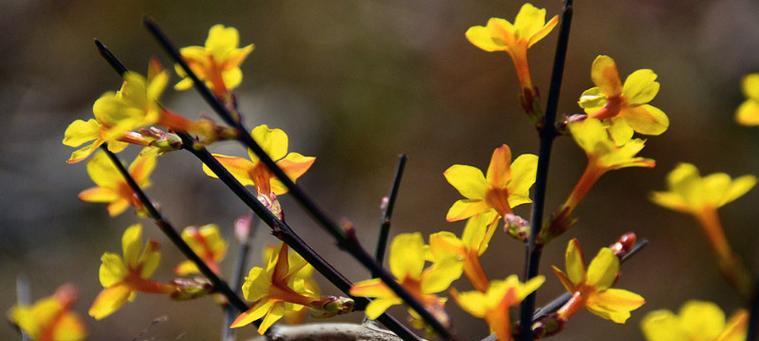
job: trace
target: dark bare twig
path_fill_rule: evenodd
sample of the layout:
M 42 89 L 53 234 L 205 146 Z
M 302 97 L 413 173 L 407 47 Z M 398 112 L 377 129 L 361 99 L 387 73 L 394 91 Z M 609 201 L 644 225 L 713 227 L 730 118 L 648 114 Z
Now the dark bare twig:
M 749 319 L 748 322 L 747 341 L 756 341 L 759 337 L 759 279 L 758 277 L 754 283 L 753 292 L 754 290 L 750 303 Z
M 29 281 L 25 274 L 19 274 L 16 279 L 16 286 L 17 304 L 27 306 L 31 304 L 31 291 Z M 20 331 L 22 341 L 29 341 L 30 339 L 28 335 L 24 331 L 19 328 L 19 333 Z
M 538 275 L 540 258 L 542 253 L 542 246 L 535 244 L 542 225 L 549 168 L 552 145 L 556 135 L 555 122 L 564 69 L 573 9 L 571 0 L 564 0 L 564 7 L 561 19 L 561 24 L 553 68 L 545 116 L 539 130 L 540 140 L 537 171 L 531 219 L 532 224 L 526 248 L 524 281 L 528 280 Z M 532 341 L 531 323 L 525 323 L 532 320 L 536 297 L 536 291 L 526 297 L 521 306 L 520 315 L 520 327 L 519 340 L 524 341 Z
M 190 152 L 213 171 L 222 182 L 244 203 L 272 229 L 274 235 L 293 249 L 334 285 L 348 295 L 352 283 L 320 256 L 309 246 L 284 222 L 280 220 L 275 216 L 219 163 L 202 145 L 198 145 L 190 135 L 178 132 L 177 134 L 182 140 L 184 149 Z M 376 319 L 404 340 L 420 340 L 417 336 L 402 324 L 388 314 L 384 314 Z M 99 52 L 120 75 L 128 70 L 106 46 L 99 41 L 95 40 Z M 354 297 L 357 309 L 361 309 L 369 303 L 368 299 Z
M 303 190 L 292 181 L 251 136 L 241 120 L 237 119 L 223 103 L 213 95 L 209 88 L 198 77 L 181 56 L 178 50 L 154 21 L 146 18 L 144 23 L 149 32 L 154 36 L 161 46 L 193 82 L 194 87 L 218 115 L 228 124 L 237 130 L 237 140 L 252 151 L 288 190 L 290 194 L 321 227 L 335 238 L 339 247 L 351 255 L 368 270 L 379 277 L 392 291 L 412 309 L 439 335 L 444 339 L 455 339 L 454 335 L 424 307 L 422 303 L 394 279 L 392 275 L 381 266 L 375 260 L 360 244 L 353 234 L 347 233 L 321 210 L 311 198 L 307 196 Z
M 379 265 L 383 264 L 391 222 L 394 206 L 396 201 L 407 159 L 406 154 L 401 154 L 399 157 L 393 182 L 391 187 L 387 196 L 383 197 L 382 203 L 381 205 L 383 213 L 382 219 L 380 227 L 380 232 L 376 246 L 375 257 L 376 261 Z

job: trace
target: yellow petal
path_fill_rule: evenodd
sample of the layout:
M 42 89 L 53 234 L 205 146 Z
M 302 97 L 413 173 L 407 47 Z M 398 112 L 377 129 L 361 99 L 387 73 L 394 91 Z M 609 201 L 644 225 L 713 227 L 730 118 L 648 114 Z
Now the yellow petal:
M 422 273 L 421 282 L 421 289 L 424 294 L 432 294 L 441 292 L 449 288 L 453 281 L 454 281 L 461 277 L 463 269 L 463 262 L 457 257 L 447 257 L 441 260 L 438 260 L 431 266 Z
M 746 340 L 747 329 L 748 325 L 749 313 L 745 310 L 740 310 L 734 314 L 727 323 L 725 328 L 721 334 L 714 341 L 741 341 Z
M 248 325 L 254 321 L 259 319 L 269 312 L 273 305 L 277 301 L 271 300 L 261 300 L 255 304 L 248 310 L 242 313 L 234 320 L 230 326 L 230 328 L 239 328 Z
M 396 297 L 393 291 L 388 287 L 384 283 L 381 279 L 375 278 L 354 283 L 353 287 L 350 289 L 350 293 L 352 296 L 365 297 L 388 298 Z
M 519 39 L 530 40 L 531 37 L 542 30 L 545 24 L 546 9 L 539 9 L 529 3 L 523 4 L 515 18 L 514 25 Z
M 752 99 L 755 101 L 759 101 L 759 73 L 754 73 L 745 76 L 742 80 L 742 89 L 747 98 Z
M 304 156 L 298 153 L 290 153 L 282 159 L 276 162 L 277 164 L 294 183 L 312 166 L 316 159 L 315 157 Z M 272 190 L 275 194 L 280 195 L 287 193 L 287 188 L 281 181 L 273 177 L 271 179 L 271 186 Z
M 602 248 L 591 262 L 588 268 L 586 276 L 586 284 L 594 287 L 598 290 L 603 290 L 610 287 L 614 282 L 619 271 L 619 260 L 609 247 Z
M 453 233 L 446 231 L 443 231 L 434 233 L 429 236 L 429 252 L 433 255 L 432 260 L 436 260 L 451 257 L 458 257 L 463 258 L 466 253 L 469 246 L 471 245 L 467 245 Z M 467 227 L 471 224 L 467 223 Z M 465 233 L 467 231 L 465 227 Z
M 104 253 L 101 259 L 101 264 L 99 268 L 99 280 L 102 286 L 106 288 L 110 287 L 122 281 L 128 274 L 128 270 L 122 259 L 117 255 L 113 253 Z
M 258 333 L 262 335 L 276 322 L 284 316 L 285 312 L 285 302 L 278 302 L 273 305 L 268 314 L 265 316 L 258 329 Z
M 660 85 L 656 80 L 658 75 L 649 69 L 641 69 L 635 71 L 626 78 L 623 87 L 623 95 L 629 104 L 636 105 L 645 104 L 653 100 L 659 91 Z
M 97 150 L 97 148 L 105 142 L 101 139 L 97 139 L 89 144 L 72 152 L 69 158 L 66 162 L 69 164 L 74 164 L 82 161 L 88 157 Z
M 174 89 L 180 91 L 187 90 L 193 87 L 193 80 L 188 77 L 182 79 L 174 85 Z
M 668 129 L 669 125 L 669 120 L 667 116 L 664 112 L 657 108 L 647 104 L 631 107 L 626 107 L 621 111 L 619 115 L 624 118 L 625 122 L 631 126 L 638 133 L 646 135 L 660 135 Z
M 757 181 L 756 177 L 752 175 L 744 175 L 733 180 L 729 186 L 726 192 L 723 193 L 723 196 L 718 205 L 718 206 L 722 206 L 733 201 L 742 196 L 752 189 L 756 185 Z
M 584 110 L 587 114 L 591 115 L 596 112 L 602 108 L 607 104 L 608 100 L 606 96 L 599 87 L 594 87 L 584 91 L 578 101 L 578 105 L 585 110 Z
M 222 72 L 222 79 L 226 88 L 230 90 L 237 88 L 241 83 L 243 78 L 243 74 L 240 68 L 232 68 Z
M 87 142 L 98 138 L 101 125 L 94 119 L 90 119 L 86 121 L 80 120 L 76 120 L 69 125 L 64 133 L 63 144 L 72 147 L 77 147 Z
M 101 151 L 96 153 L 90 161 L 88 161 L 86 168 L 88 174 L 95 184 L 101 187 L 111 188 L 115 189 L 118 185 L 124 181 L 121 175 L 104 152 Z
M 689 335 L 707 340 L 714 340 L 720 335 L 725 326 L 725 313 L 715 304 L 710 302 L 693 300 L 685 303 L 681 308 L 679 314 L 682 327 Z
M 405 233 L 397 235 L 393 240 L 390 247 L 389 262 L 390 270 L 397 279 L 402 280 L 408 276 L 415 279 L 419 279 L 423 270 L 425 259 L 425 245 L 421 233 Z
M 735 118 L 738 123 L 743 125 L 750 126 L 754 126 L 759 125 L 759 100 L 746 100 L 737 109 Z
M 447 213 L 446 219 L 450 222 L 466 219 L 471 217 L 491 210 L 491 209 L 484 200 L 474 200 L 465 199 L 461 200 L 457 200 L 451 207 Z
M 566 269 L 568 277 L 573 284 L 577 284 L 582 283 L 585 279 L 586 274 L 585 263 L 582 250 L 576 238 L 569 241 L 565 254 Z
M 553 29 L 559 22 L 559 17 L 555 14 L 541 29 L 532 34 L 532 35 L 529 39 L 528 47 L 532 47 L 533 45 L 541 40 L 550 33 Z
M 670 311 L 666 310 L 657 310 L 649 313 L 644 317 L 641 323 L 641 328 L 647 341 L 691 341 L 691 339 L 682 327 L 677 316 Z
M 593 155 L 599 151 L 597 147 L 598 145 L 603 143 L 603 141 L 608 140 L 608 135 L 604 126 L 598 119 L 587 118 L 584 120 L 570 123 L 568 126 L 574 140 L 588 155 Z
M 140 257 L 138 261 L 140 269 L 139 276 L 144 279 L 150 278 L 157 268 L 160 262 L 161 256 L 159 251 L 160 245 L 157 241 L 149 240 L 144 248 Z
M 61 317 L 55 326 L 53 333 L 53 339 L 56 341 L 74 341 L 83 340 L 87 337 L 87 332 L 84 324 L 78 315 L 70 312 L 68 312 L 61 316 Z
M 199 231 L 201 236 L 202 236 L 206 245 L 213 255 L 213 258 L 217 261 L 221 261 L 225 256 L 228 248 L 228 244 L 223 238 L 220 231 L 219 227 L 215 224 L 208 224 L 200 227 Z
M 674 210 L 682 212 L 688 212 L 689 208 L 687 204 L 682 197 L 675 193 L 671 192 L 652 192 L 650 197 L 651 201 L 658 205 Z
M 158 152 L 158 148 L 145 147 L 130 165 L 129 172 L 135 180 L 139 186 L 144 188 L 149 187 L 150 183 L 149 178 L 155 168 L 157 162 Z
M 158 100 L 168 84 L 169 78 L 169 74 L 165 71 L 160 71 L 152 77 L 147 85 L 146 92 L 147 99 L 150 101 L 156 101 Z
M 485 317 L 488 307 L 493 304 L 487 299 L 486 295 L 478 291 L 470 291 L 459 293 L 454 290 L 453 292 L 453 297 L 460 307 L 468 313 L 476 317 L 481 318 Z
M 224 58 L 228 51 L 237 48 L 239 44 L 239 34 L 236 28 L 232 27 L 226 27 L 218 23 L 210 28 L 205 44 L 205 48 L 211 53 L 218 62 L 223 62 Z
M 132 292 L 128 285 L 121 284 L 102 290 L 97 296 L 89 310 L 88 314 L 97 320 L 102 319 L 112 314 L 127 302 Z
M 174 270 L 177 275 L 181 276 L 185 276 L 199 273 L 199 270 L 196 265 L 192 262 L 188 260 L 184 260 L 180 264 L 176 266 Z
M 373 320 L 377 318 L 385 312 L 389 308 L 394 305 L 402 304 L 402 300 L 399 298 L 379 298 L 373 300 L 367 305 L 365 310 L 365 314 L 367 318 Z
M 486 180 L 490 187 L 502 189 L 507 187 L 508 184 L 511 179 L 511 151 L 509 147 L 504 144 L 495 149 L 492 155 L 487 171 Z M 465 197 L 475 199 L 480 197 L 470 197 L 463 194 Z
M 281 159 L 286 156 L 288 149 L 288 136 L 282 129 L 271 129 L 265 124 L 257 126 L 251 131 L 252 137 L 271 158 L 276 161 Z M 259 159 L 252 152 L 252 151 L 248 151 L 251 160 L 255 161 Z
M 115 191 L 113 189 L 100 187 L 94 187 L 85 190 L 79 193 L 79 197 L 82 201 L 100 203 L 111 202 L 119 199 L 119 194 Z
M 492 38 L 489 31 L 486 27 L 482 26 L 472 26 L 466 31 L 465 35 L 468 41 L 475 46 L 487 52 L 503 51 L 507 48 L 502 44 L 503 43 L 493 39 Z
M 486 179 L 481 170 L 471 166 L 458 164 L 450 167 L 443 173 L 447 181 L 464 197 L 470 199 L 483 199 L 486 193 L 488 185 Z
M 107 207 L 107 209 L 109 216 L 113 217 L 117 216 L 121 214 L 129 208 L 130 204 L 130 203 L 127 199 L 121 198 L 117 200 L 110 203 Z
M 591 78 L 596 86 L 600 88 L 601 92 L 608 97 L 612 97 L 620 95 L 622 92 L 622 86 L 621 82 L 615 61 L 611 57 L 604 55 L 597 56 L 592 65 L 591 74 Z
M 260 267 L 252 267 L 250 270 L 242 286 L 241 290 L 246 300 L 251 301 L 256 301 L 260 300 L 269 293 L 269 291 L 272 285 L 271 278 L 271 273 L 266 271 Z
M 552 270 L 564 288 L 570 293 L 574 293 L 576 289 L 574 284 L 565 273 L 561 271 L 558 267 L 554 266 L 552 266 Z
M 498 218 L 496 211 L 491 211 L 476 215 L 468 219 L 463 232 L 461 240 L 470 250 L 477 250 L 478 255 L 482 255 L 487 249 L 490 241 L 497 227 Z
M 611 123 L 608 129 L 610 135 L 612 139 L 617 146 L 621 146 L 625 144 L 631 140 L 634 134 L 635 130 L 628 124 L 627 120 L 619 116 L 612 118 Z
M 529 198 L 529 191 L 533 184 L 535 183 L 538 159 L 537 155 L 531 154 L 522 154 L 514 160 L 511 166 L 511 180 L 508 185 L 509 194 L 521 196 Z M 515 207 L 516 205 L 511 204 L 510 200 L 510 206 Z
M 594 294 L 588 299 L 587 306 L 588 310 L 601 317 L 612 321 L 621 324 L 625 323 L 630 316 L 630 312 L 638 308 L 644 304 L 645 300 L 639 295 L 625 290 L 617 289 L 609 289 L 602 292 Z
M 250 173 L 255 166 L 252 162 L 243 158 L 218 154 L 213 154 L 217 161 L 223 165 L 227 171 L 233 175 L 243 186 L 250 186 L 255 185 Z M 205 174 L 213 178 L 218 178 L 218 176 L 209 168 L 204 164 L 202 168 Z
M 136 269 L 139 264 L 139 259 L 141 255 L 142 247 L 141 242 L 142 244 L 142 226 L 139 224 L 135 224 L 128 227 L 124 232 L 122 238 L 122 248 L 125 265 L 132 269 Z
M 520 282 L 517 275 L 511 275 L 505 280 L 510 283 L 510 280 L 515 283 L 514 287 L 516 292 L 516 297 L 512 304 L 513 305 L 518 304 L 526 297 L 534 292 L 540 288 L 545 281 L 545 276 L 539 275 L 528 280 L 527 282 L 523 283 Z

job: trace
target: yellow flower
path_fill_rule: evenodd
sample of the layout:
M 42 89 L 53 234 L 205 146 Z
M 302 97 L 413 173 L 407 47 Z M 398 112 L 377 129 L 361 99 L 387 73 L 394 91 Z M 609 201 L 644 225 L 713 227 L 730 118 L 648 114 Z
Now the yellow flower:
M 579 100 L 579 104 L 590 117 L 611 121 L 610 133 L 615 141 L 628 141 L 634 132 L 647 135 L 659 135 L 666 131 L 669 126 L 669 119 L 664 112 L 648 103 L 653 100 L 660 88 L 660 84 L 656 80 L 657 76 L 651 69 L 641 69 L 630 74 L 622 85 L 615 61 L 610 56 L 600 55 L 592 63 L 591 78 L 596 86 L 583 92 Z
M 527 296 L 538 289 L 545 281 L 544 276 L 538 276 L 531 279 L 524 283 L 520 282 L 517 275 L 512 275 L 503 280 L 492 281 L 486 292 L 472 291 L 458 293 L 453 289 L 453 296 L 456 301 L 465 311 L 478 318 L 485 319 L 491 329 L 496 335 L 498 341 L 508 341 L 512 340 L 511 333 L 511 321 L 509 315 L 509 308 L 520 303 Z
M 220 273 L 219 263 L 223 260 L 226 254 L 228 246 L 227 242 L 223 239 L 217 225 L 213 224 L 208 224 L 200 227 L 190 226 L 185 228 L 182 232 L 181 237 L 190 247 L 206 264 L 210 269 L 216 273 Z M 199 273 L 197 266 L 192 261 L 186 260 L 178 265 L 175 269 L 175 273 L 182 276 Z
M 466 199 L 457 200 L 448 211 L 446 219 L 450 221 L 458 221 L 493 210 L 501 216 L 512 212 L 512 208 L 532 202 L 529 196 L 529 190 L 535 181 L 537 164 L 537 156 L 532 154 L 522 154 L 511 163 L 511 150 L 506 144 L 494 149 L 486 176 L 478 169 L 472 166 L 464 165 L 453 165 L 444 172 L 445 179 Z
M 746 339 L 748 314 L 745 310 L 739 310 L 726 322 L 725 314 L 718 306 L 711 302 L 691 300 L 684 304 L 677 315 L 668 310 L 658 310 L 648 313 L 641 322 L 641 327 L 647 341 L 742 341 Z
M 754 126 L 759 125 L 759 73 L 753 73 L 744 77 L 742 83 L 742 89 L 747 99 L 738 107 L 736 114 L 736 121 L 740 124 L 750 126 Z
M 602 175 L 609 171 L 630 167 L 642 167 L 651 168 L 655 166 L 655 160 L 636 156 L 645 146 L 645 140 L 639 139 L 632 139 L 629 135 L 627 140 L 613 141 L 606 126 L 597 119 L 588 117 L 582 120 L 569 123 L 568 127 L 574 140 L 586 153 L 588 163 L 584 172 L 566 200 L 554 216 L 549 229 L 543 229 L 542 238 L 546 241 L 564 232 L 571 224 L 571 214 Z
M 137 292 L 168 294 L 174 292 L 174 286 L 157 282 L 149 279 L 155 271 L 160 261 L 159 243 L 150 239 L 142 247 L 142 227 L 139 223 L 127 228 L 122 237 L 122 256 L 108 252 L 104 253 L 101 259 L 102 263 L 99 270 L 99 281 L 104 288 L 96 298 L 89 310 L 89 315 L 98 320 L 102 319 L 112 314 L 128 301 L 134 300 Z
M 527 55 L 527 50 L 551 32 L 558 22 L 558 16 L 553 17 L 546 23 L 546 10 L 537 8 L 529 3 L 525 3 L 521 8 L 515 19 L 513 24 L 502 18 L 490 18 L 485 26 L 472 26 L 466 32 L 466 38 L 477 47 L 488 52 L 504 51 L 509 54 L 514 64 L 522 88 L 530 92 L 535 91 L 531 78 Z
M 744 293 L 749 293 L 751 289 L 751 278 L 748 271 L 733 251 L 725 235 L 718 213 L 717 209 L 741 197 L 755 186 L 757 182 L 756 176 L 746 175 L 733 179 L 725 173 L 716 173 L 701 177 L 697 168 L 693 164 L 682 163 L 669 173 L 667 179 L 669 191 L 652 193 L 651 199 L 655 204 L 680 212 L 691 214 L 700 224 L 718 258 L 718 264 L 721 270 L 731 283 Z
M 714 210 L 727 204 L 742 196 L 754 187 L 757 181 L 756 177 L 752 175 L 746 175 L 733 179 L 726 173 L 716 173 L 701 177 L 698 170 L 693 164 L 681 163 L 667 176 L 669 191 L 663 192 L 654 192 L 651 199 L 657 204 L 683 213 L 700 214 L 706 210 Z
M 79 197 L 82 201 L 97 203 L 108 203 L 107 209 L 110 216 L 116 216 L 124 212 L 130 205 L 136 208 L 139 212 L 144 208 L 124 178 L 105 153 L 101 151 L 94 156 L 87 164 L 87 173 L 97 186 L 85 190 L 79 193 Z M 148 188 L 151 184 L 149 177 L 156 166 L 157 152 L 154 148 L 145 148 L 129 166 L 129 172 L 141 188 Z
M 449 257 L 435 260 L 432 265 L 425 269 L 425 245 L 421 233 L 404 233 L 396 236 L 391 243 L 389 255 L 389 265 L 391 272 L 402 286 L 418 300 L 443 324 L 447 324 L 447 316 L 443 307 L 445 300 L 435 295 L 445 290 L 462 275 L 462 263 L 455 257 Z M 404 302 L 387 286 L 378 278 L 356 282 L 349 292 L 354 296 L 375 298 L 366 306 L 365 315 L 370 319 L 376 319 L 390 307 Z
M 497 228 L 498 217 L 494 211 L 492 211 L 469 218 L 466 224 L 463 232 L 461 238 L 450 232 L 446 231 L 431 234 L 429 238 L 429 249 L 432 254 L 434 259 L 442 259 L 447 257 L 454 256 L 463 262 L 463 271 L 469 280 L 476 289 L 484 292 L 489 286 L 489 280 L 480 262 L 479 258 L 487 249 L 489 242 Z
M 77 297 L 77 289 L 71 285 L 63 285 L 57 289 L 54 295 L 41 299 L 30 305 L 16 305 L 9 311 L 8 315 L 11 322 L 16 325 L 33 340 L 42 341 L 73 341 L 84 340 L 87 335 L 85 326 L 77 313 L 71 311 Z
M 255 267 L 251 269 L 242 287 L 242 291 L 245 299 L 255 303 L 248 311 L 241 313 L 231 325 L 231 329 L 245 326 L 258 319 L 264 318 L 257 331 L 262 335 L 274 323 L 287 314 L 298 312 L 313 305 L 318 305 L 320 301 L 319 290 L 312 278 L 312 266 L 295 252 L 289 252 L 286 244 L 282 243 L 278 249 L 267 251 L 265 257 L 265 267 Z
M 243 77 L 240 65 L 253 50 L 255 45 L 251 44 L 239 49 L 239 34 L 236 28 L 218 24 L 211 27 L 204 46 L 191 46 L 182 48 L 179 52 L 199 79 L 204 80 L 217 96 L 224 97 L 231 90 L 239 86 Z M 185 90 L 192 87 L 193 82 L 177 64 L 176 71 L 183 79 L 174 86 L 176 90 Z
M 618 258 L 610 248 L 606 247 L 601 249 L 586 270 L 582 249 L 576 239 L 572 239 L 568 244 L 566 251 L 566 273 L 562 272 L 557 266 L 552 267 L 554 272 L 568 292 L 573 294 L 572 298 L 558 311 L 559 318 L 566 321 L 580 309 L 584 307 L 593 313 L 605 319 L 622 324 L 630 317 L 630 312 L 642 306 L 645 302 L 644 298 L 637 294 L 626 290 L 611 288 L 618 278 L 620 262 Z
M 93 108 L 94 119 L 73 121 L 66 129 L 62 143 L 71 147 L 78 147 L 90 141 L 90 143 L 74 151 L 66 162 L 72 164 L 82 161 L 94 152 L 102 143 L 107 143 L 110 150 L 117 153 L 127 147 L 127 142 L 132 142 L 133 137 L 129 136 L 129 132 L 158 122 L 161 117 L 161 109 L 157 101 L 168 83 L 168 74 L 161 69 L 157 61 L 152 60 L 150 65 L 147 79 L 138 73 L 129 71 L 125 73 L 121 89 L 116 92 L 107 92 L 95 101 Z
M 294 181 L 305 173 L 315 161 L 315 157 L 304 156 L 298 153 L 288 153 L 288 136 L 282 129 L 271 129 L 265 124 L 254 128 L 251 133 L 253 138 L 287 175 Z M 259 193 L 268 196 L 272 194 L 281 195 L 287 192 L 287 188 L 272 174 L 253 152 L 248 150 L 250 160 L 238 157 L 218 154 L 213 155 L 241 184 L 255 186 Z M 218 178 L 207 166 L 203 165 L 203 170 L 209 177 Z

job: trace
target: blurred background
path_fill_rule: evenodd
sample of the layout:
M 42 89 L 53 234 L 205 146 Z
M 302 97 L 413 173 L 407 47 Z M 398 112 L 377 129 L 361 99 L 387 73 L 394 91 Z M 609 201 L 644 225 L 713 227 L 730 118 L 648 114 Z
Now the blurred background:
M 380 200 L 390 186 L 398 153 L 410 156 L 391 232 L 450 230 L 458 234 L 464 225 L 445 223 L 445 213 L 458 195 L 441 174 L 454 162 L 486 168 L 493 148 L 507 142 L 515 154 L 537 152 L 537 137 L 518 105 L 518 85 L 511 63 L 505 54 L 483 52 L 466 42 L 464 30 L 493 16 L 513 19 L 522 1 L 291 1 L 101 1 L 5 0 L 0 3 L 0 102 L 3 112 L 0 147 L 0 311 L 10 308 L 15 302 L 15 277 L 22 273 L 29 277 L 34 299 L 50 294 L 60 283 L 73 282 L 82 290 L 77 308 L 85 319 L 93 339 L 131 340 L 141 334 L 160 340 L 218 340 L 222 316 L 210 298 L 180 303 L 144 294 L 109 318 L 96 323 L 85 312 L 100 288 L 96 275 L 102 252 L 120 250 L 120 235 L 126 226 L 139 220 L 131 212 L 110 220 L 103 206 L 79 202 L 77 192 L 92 185 L 82 164 L 65 165 L 71 149 L 60 144 L 65 128 L 74 119 L 91 117 L 91 104 L 103 92 L 117 89 L 120 81 L 96 53 L 92 38 L 99 37 L 130 67 L 143 73 L 150 55 L 168 61 L 140 24 L 144 14 L 155 18 L 180 46 L 203 44 L 209 27 L 217 22 L 239 28 L 242 44 L 255 43 L 256 48 L 243 65 L 244 81 L 237 94 L 249 127 L 263 122 L 289 132 L 292 150 L 319 158 L 300 184 L 335 218 L 347 217 L 355 223 L 364 246 L 373 249 L 379 225 Z M 704 173 L 724 171 L 732 175 L 759 174 L 759 130 L 737 126 L 732 113 L 743 99 L 739 84 L 742 75 L 759 69 L 759 3 L 751 0 L 692 1 L 688 0 L 578 1 L 560 104 L 560 113 L 580 112 L 575 100 L 591 84 L 589 66 L 597 53 L 614 56 L 623 76 L 642 67 L 656 70 L 663 88 L 653 103 L 669 115 L 672 127 L 665 135 L 650 138 L 642 155 L 657 159 L 656 169 L 626 169 L 605 175 L 577 211 L 581 223 L 545 250 L 541 271 L 549 280 L 537 297 L 540 305 L 563 292 L 548 265 L 562 263 L 566 240 L 578 236 L 589 255 L 629 230 L 652 241 L 649 247 L 626 264 L 619 286 L 642 294 L 648 302 L 622 327 L 582 311 L 558 338 L 564 340 L 597 340 L 613 335 L 618 340 L 640 340 L 639 321 L 647 311 L 663 308 L 675 310 L 688 299 L 716 300 L 729 314 L 743 303 L 720 276 L 701 232 L 689 217 L 654 206 L 648 199 L 650 191 L 664 188 L 665 174 L 681 161 L 696 163 Z M 219 181 L 203 176 L 198 160 L 179 152 L 162 157 L 149 193 L 177 226 L 217 222 L 231 238 L 233 220 L 247 210 Z M 720 210 L 731 242 L 752 269 L 759 271 L 756 227 L 758 190 Z M 585 166 L 585 157 L 569 138 L 557 139 L 550 171 L 548 210 L 559 206 Z M 369 275 L 336 248 L 331 240 L 286 196 L 283 200 L 290 224 L 352 280 L 366 279 Z M 491 278 L 522 272 L 523 246 L 498 231 L 483 262 Z M 557 36 L 556 31 L 529 51 L 534 77 L 545 94 Z M 211 115 L 209 107 L 193 92 L 169 91 L 163 96 L 165 105 L 187 116 Z M 451 302 L 448 306 L 457 330 L 466 340 L 487 334 L 485 322 L 470 317 Z M 164 258 L 156 279 L 168 280 L 181 255 L 146 219 L 146 234 L 163 242 Z M 256 235 L 252 262 L 259 265 L 262 246 L 276 242 L 264 227 Z M 214 151 L 243 155 L 243 150 L 232 143 L 212 147 Z M 557 15 L 562 3 L 542 0 L 532 2 Z M 16 339 L 11 326 L 2 326 L 0 339 Z M 323 292 L 336 293 L 321 277 Z M 255 336 L 254 328 L 244 328 L 242 335 Z M 360 322 L 359 313 L 341 319 Z M 455 285 L 463 290 L 469 287 L 463 279 Z M 516 212 L 528 217 L 527 205 Z M 135 150 L 120 155 L 131 158 Z M 148 327 L 157 318 L 166 320 Z M 232 262 L 224 263 L 229 274 Z

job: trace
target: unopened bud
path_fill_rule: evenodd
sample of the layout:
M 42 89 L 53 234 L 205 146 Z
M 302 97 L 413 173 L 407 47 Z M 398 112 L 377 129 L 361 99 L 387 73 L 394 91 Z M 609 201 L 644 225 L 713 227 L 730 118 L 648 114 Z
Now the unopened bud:
M 543 317 L 539 320 L 533 323 L 532 328 L 533 334 L 535 338 L 540 339 L 554 335 L 558 333 L 562 330 L 564 325 L 564 321 L 560 319 L 556 313 L 552 313 Z
M 247 242 L 250 237 L 252 230 L 253 215 L 251 213 L 247 213 L 237 218 L 234 223 L 234 228 L 235 236 L 239 244 L 243 244 Z
M 318 309 L 312 310 L 312 316 L 322 318 L 332 317 L 338 315 L 349 313 L 353 311 L 355 303 L 353 299 L 345 297 L 327 296 L 322 298 L 323 303 L 321 305 Z
M 635 233 L 630 232 L 621 236 L 615 243 L 610 246 L 611 249 L 618 258 L 622 258 L 623 257 L 632 250 L 632 248 L 636 245 L 637 241 L 637 237 Z
M 205 296 L 213 292 L 213 285 L 206 279 L 202 277 L 194 277 L 192 278 L 176 278 L 172 280 L 172 283 L 175 287 L 175 291 L 171 293 L 170 297 L 175 300 L 189 300 Z
M 256 198 L 273 214 L 279 219 L 282 220 L 284 219 L 284 213 L 282 209 L 281 205 L 274 193 L 269 194 L 271 195 L 266 195 L 259 193 Z
M 519 216 L 514 214 L 509 213 L 504 216 L 504 230 L 512 237 L 518 240 L 523 241 L 527 240 L 529 236 L 530 230 L 529 222 L 525 219 Z

